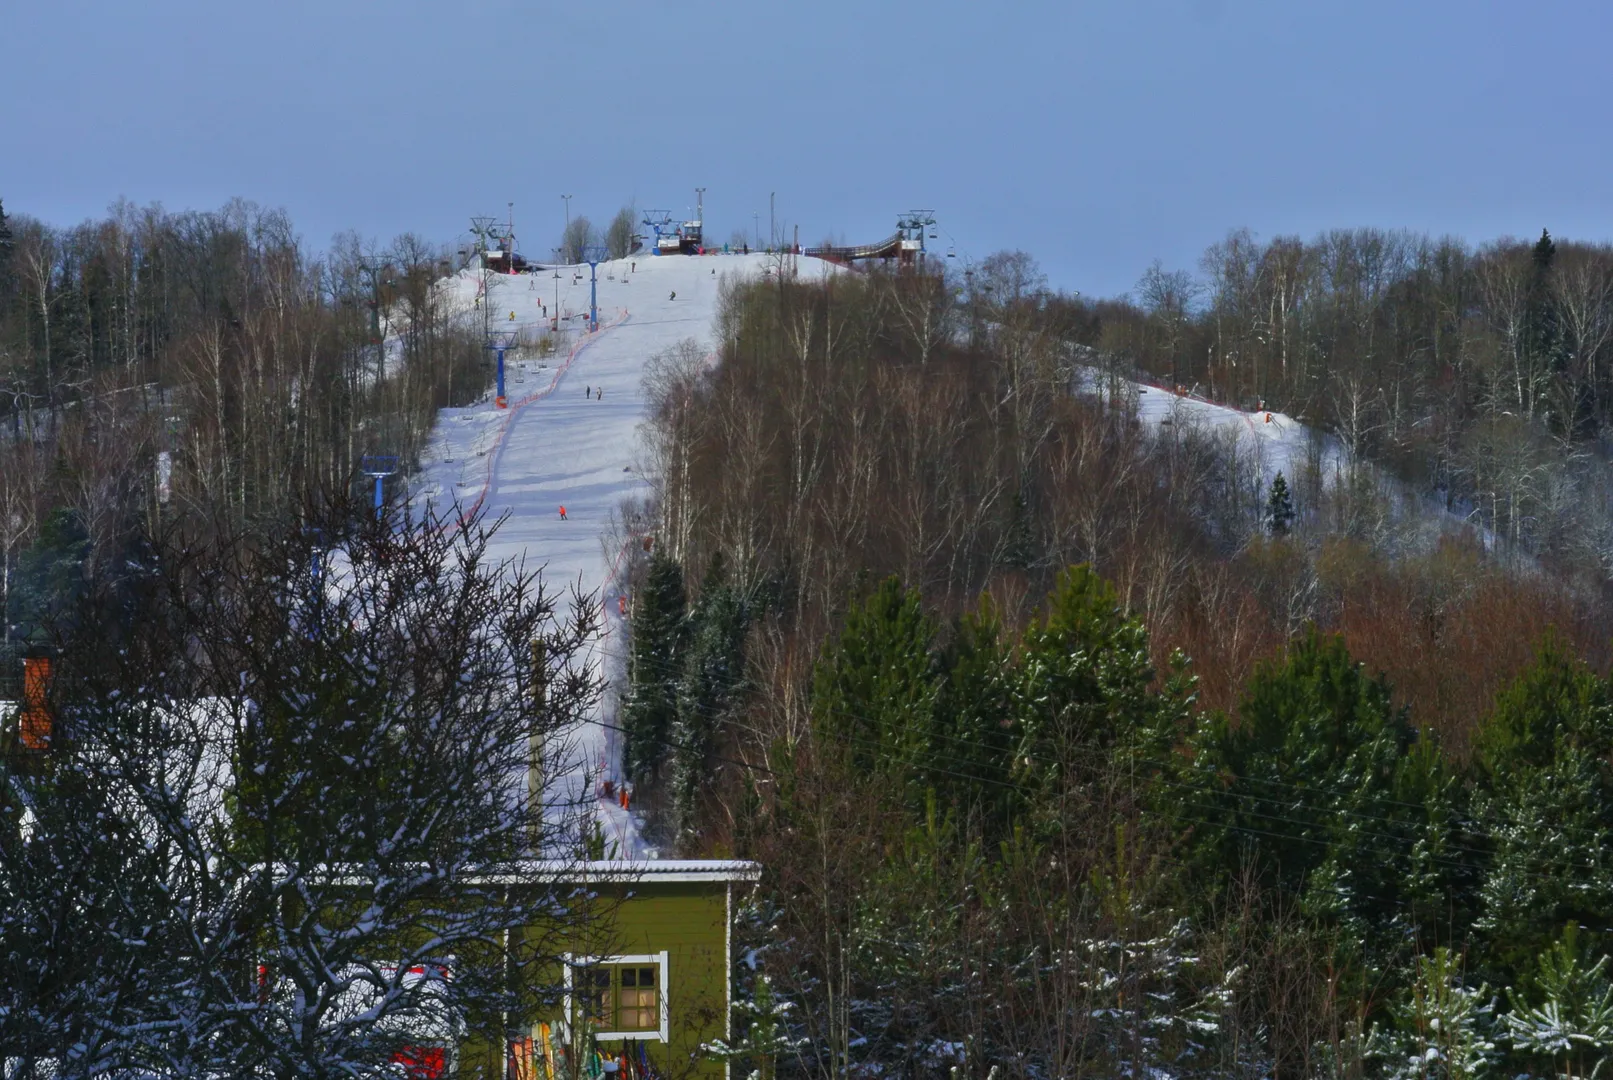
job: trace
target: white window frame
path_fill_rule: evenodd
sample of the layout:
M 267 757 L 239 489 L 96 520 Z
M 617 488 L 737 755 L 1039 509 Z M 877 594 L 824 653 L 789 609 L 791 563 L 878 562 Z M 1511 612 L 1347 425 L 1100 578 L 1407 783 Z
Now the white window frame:
M 598 1031 L 593 1034 L 596 1039 L 619 1040 L 651 1040 L 665 1043 L 669 1041 L 669 1001 L 668 952 L 664 951 L 652 954 L 632 954 L 609 956 L 588 956 L 567 953 L 563 955 L 564 1010 L 569 1025 L 576 1022 L 573 992 L 573 977 L 577 968 L 599 965 L 626 966 L 645 966 L 654 965 L 658 967 L 659 1031 L 636 1031 L 622 1032 Z

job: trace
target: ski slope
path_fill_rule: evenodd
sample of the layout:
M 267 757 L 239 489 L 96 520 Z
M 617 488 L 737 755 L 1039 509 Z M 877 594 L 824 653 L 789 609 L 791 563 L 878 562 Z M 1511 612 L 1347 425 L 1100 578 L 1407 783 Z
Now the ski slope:
M 1139 421 L 1153 436 L 1162 437 L 1167 427 L 1217 434 L 1231 442 L 1249 476 L 1264 493 L 1278 473 L 1283 473 L 1292 491 L 1297 480 L 1310 474 L 1325 487 L 1336 488 L 1352 475 L 1366 480 L 1389 508 L 1401 544 L 1429 547 L 1446 535 L 1473 536 L 1486 550 L 1495 550 L 1499 539 L 1489 530 L 1452 512 L 1430 493 L 1420 493 L 1367 460 L 1352 461 L 1350 453 L 1337 436 L 1313 428 L 1277 410 L 1244 411 L 1155 383 L 1125 380 L 1125 393 L 1134 394 Z M 1094 372 L 1089 377 L 1089 389 L 1096 391 L 1102 378 Z
M 1335 476 L 1346 466 L 1346 456 L 1337 439 L 1325 435 L 1318 441 L 1314 432 L 1293 417 L 1277 411 L 1244 412 L 1233 407 L 1217 404 L 1183 391 L 1174 391 L 1156 384 L 1132 383 L 1136 392 L 1138 417 L 1147 429 L 1157 434 L 1167 424 L 1223 431 L 1236 438 L 1252 457 L 1267 485 L 1279 471 L 1292 483 L 1314 456 L 1325 477 Z
M 555 802 L 563 807 L 587 801 L 619 858 L 654 858 L 659 853 L 642 843 L 638 817 L 603 795 L 604 781 L 620 784 L 620 742 L 615 728 L 616 693 L 624 683 L 619 574 L 626 552 L 611 536 L 612 518 L 627 500 L 644 494 L 644 483 L 634 471 L 639 426 L 647 414 L 641 381 L 650 358 L 690 338 L 709 348 L 721 281 L 772 274 L 779 258 L 765 255 L 640 256 L 600 264 L 597 269 L 600 330 L 588 333 L 589 269 L 586 265 L 519 275 L 493 275 L 488 298 L 496 330 L 515 331 L 526 342 L 553 336 L 554 352 L 540 359 L 532 348 L 506 355 L 506 409 L 496 408 L 492 393 L 469 407 L 442 410 L 411 487 L 410 503 L 481 510 L 490 521 L 506 517 L 491 545 L 490 556 L 539 570 L 551 594 L 575 584 L 583 593 L 598 593 L 605 620 L 587 662 L 607 683 L 598 715 L 569 737 Z M 463 309 L 476 312 L 483 275 L 473 269 L 448 280 Z M 796 259 L 798 276 L 807 279 L 835 272 L 827 262 Z M 557 314 L 559 330 L 548 329 Z

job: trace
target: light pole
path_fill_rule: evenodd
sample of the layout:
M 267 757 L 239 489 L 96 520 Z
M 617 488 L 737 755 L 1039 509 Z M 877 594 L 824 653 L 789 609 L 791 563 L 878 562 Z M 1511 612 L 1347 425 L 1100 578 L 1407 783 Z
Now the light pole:
M 563 232 L 562 245 L 563 249 L 562 253 L 563 257 L 568 253 L 564 250 L 564 246 L 569 242 L 569 201 L 573 196 L 570 194 L 562 194 L 561 196 L 565 203 L 565 231 Z

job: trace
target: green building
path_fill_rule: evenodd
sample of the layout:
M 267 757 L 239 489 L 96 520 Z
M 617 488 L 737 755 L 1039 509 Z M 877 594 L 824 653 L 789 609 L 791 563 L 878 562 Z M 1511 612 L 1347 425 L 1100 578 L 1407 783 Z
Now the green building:
M 503 1047 L 485 1037 L 469 1036 L 455 1056 L 458 1076 L 488 1080 L 557 1080 L 574 1076 L 601 1076 L 626 1080 L 653 1075 L 669 1079 L 726 1077 L 727 1066 L 701 1052 L 701 1045 L 729 1035 L 732 918 L 735 886 L 757 881 L 761 869 L 750 861 L 670 860 L 531 863 L 499 880 L 513 889 L 524 885 L 581 897 L 598 916 L 588 919 L 564 942 L 560 969 L 535 973 L 542 984 L 564 987 L 560 1005 L 506 1022 Z

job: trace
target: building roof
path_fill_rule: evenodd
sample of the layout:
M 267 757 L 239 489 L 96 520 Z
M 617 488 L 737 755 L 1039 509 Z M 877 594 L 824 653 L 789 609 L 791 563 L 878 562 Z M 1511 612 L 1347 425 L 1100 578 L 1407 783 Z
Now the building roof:
M 612 882 L 669 883 L 757 881 L 761 874 L 761 864 L 742 860 L 602 860 L 590 861 L 556 860 L 528 860 L 487 875 L 481 880 L 491 884 L 542 884 L 562 882 Z

